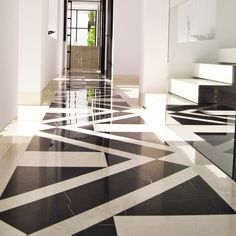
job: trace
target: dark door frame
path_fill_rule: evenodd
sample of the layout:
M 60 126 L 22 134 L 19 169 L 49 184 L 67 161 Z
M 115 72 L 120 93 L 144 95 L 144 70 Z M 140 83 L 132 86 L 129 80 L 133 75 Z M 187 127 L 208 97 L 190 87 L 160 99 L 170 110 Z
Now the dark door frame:
M 114 0 L 100 0 L 100 12 L 99 21 L 101 25 L 100 26 L 99 38 L 100 40 L 100 65 L 101 75 L 107 79 L 112 79 L 112 67 L 113 53 L 112 49 L 113 41 L 113 11 L 114 3 L 113 5 Z M 69 36 L 71 39 L 71 31 L 69 35 L 68 36 L 67 30 L 67 22 L 69 19 L 71 23 L 71 21 L 72 15 L 68 16 L 68 11 L 70 8 L 68 7 L 68 3 L 72 5 L 73 0 L 64 0 L 65 9 L 64 20 L 64 41 L 66 41 Z M 67 51 L 67 56 L 68 54 L 70 61 L 71 53 L 71 49 Z M 82 0 L 82 2 L 86 2 L 86 0 Z
M 115 0 L 101 0 L 101 7 L 100 11 L 101 15 L 101 51 L 100 55 L 101 69 L 101 74 L 107 79 L 112 79 L 112 57 L 113 53 L 112 49 L 113 41 L 113 1 Z

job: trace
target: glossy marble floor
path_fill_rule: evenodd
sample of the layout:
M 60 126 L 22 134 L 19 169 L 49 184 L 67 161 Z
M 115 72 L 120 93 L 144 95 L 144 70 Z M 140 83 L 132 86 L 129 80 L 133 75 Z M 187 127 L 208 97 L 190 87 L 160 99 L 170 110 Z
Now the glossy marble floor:
M 1 140 L 0 177 L 0 235 L 41 235 L 114 236 L 198 236 L 202 235 L 211 236 L 228 236 L 236 235 L 236 185 L 229 177 L 205 158 L 180 137 L 175 134 L 169 127 L 156 122 L 156 118 L 147 111 L 137 105 L 138 87 L 133 85 L 119 85 L 113 86 L 110 82 L 102 80 L 96 75 L 75 75 L 70 77 L 66 76 L 54 79 L 58 86 L 53 101 L 47 106 L 20 106 L 18 120 L 11 123 L 2 134 Z

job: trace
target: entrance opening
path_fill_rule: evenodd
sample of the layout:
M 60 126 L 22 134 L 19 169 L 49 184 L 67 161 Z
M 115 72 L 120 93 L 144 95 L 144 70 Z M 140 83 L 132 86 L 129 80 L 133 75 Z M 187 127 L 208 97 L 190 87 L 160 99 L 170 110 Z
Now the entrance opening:
M 98 44 L 99 42 L 97 30 L 99 27 L 98 12 L 100 8 L 100 2 L 88 2 L 72 1 L 68 3 L 67 22 L 67 54 L 68 52 L 67 61 L 67 68 L 73 71 L 82 72 L 87 71 L 96 72 L 100 72 L 99 59 L 99 49 Z
M 66 29 L 65 28 L 66 36 L 66 47 L 67 57 L 66 68 L 71 72 L 94 73 L 100 73 L 108 79 L 111 79 L 112 65 L 112 44 L 113 20 L 112 22 L 113 14 L 113 0 L 92 0 L 88 1 L 80 0 L 65 1 L 66 5 Z

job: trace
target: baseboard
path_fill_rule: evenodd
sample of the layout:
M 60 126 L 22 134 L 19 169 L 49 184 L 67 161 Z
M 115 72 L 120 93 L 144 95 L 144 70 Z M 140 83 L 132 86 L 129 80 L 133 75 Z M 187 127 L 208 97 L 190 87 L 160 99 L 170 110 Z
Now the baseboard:
M 41 103 L 41 92 L 19 92 L 18 95 L 18 104 L 21 105 L 40 105 Z
M 12 137 L 10 136 L 0 136 L 0 159 L 4 156 L 7 151 L 8 151 L 12 144 Z
M 123 83 L 128 84 L 126 83 L 131 84 L 129 83 L 134 84 L 139 84 L 139 75 L 124 75 L 114 74 L 113 77 L 113 82 L 116 83 Z
M 50 103 L 53 98 L 54 97 L 57 86 L 57 85 L 56 81 L 52 80 L 45 86 L 45 88 L 40 92 L 19 92 L 18 95 L 18 104 L 21 105 L 37 105 L 35 106 L 42 105 L 46 105 L 50 104 Z

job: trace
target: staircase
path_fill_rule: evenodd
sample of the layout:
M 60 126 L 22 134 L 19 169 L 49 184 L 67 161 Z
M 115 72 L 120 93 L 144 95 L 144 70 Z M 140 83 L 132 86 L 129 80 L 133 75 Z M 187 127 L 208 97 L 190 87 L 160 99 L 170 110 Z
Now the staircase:
M 192 78 L 170 78 L 168 92 L 193 102 L 198 103 L 203 100 L 215 99 L 220 89 L 226 91 L 234 85 L 235 72 L 236 64 L 236 48 L 227 48 L 225 49 L 220 49 L 218 53 L 218 60 L 219 64 L 194 63 L 194 67 L 192 75 Z

